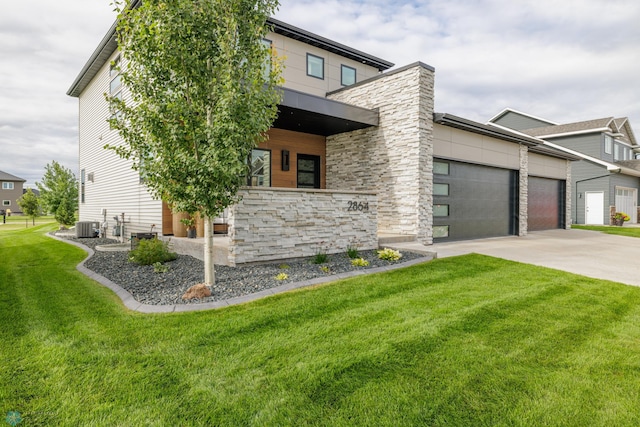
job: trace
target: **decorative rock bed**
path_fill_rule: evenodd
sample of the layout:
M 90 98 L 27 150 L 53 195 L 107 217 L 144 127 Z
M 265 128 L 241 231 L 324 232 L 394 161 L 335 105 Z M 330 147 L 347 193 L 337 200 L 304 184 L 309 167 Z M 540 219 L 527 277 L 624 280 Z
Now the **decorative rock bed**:
M 94 255 L 85 262 L 85 267 L 103 276 L 116 283 L 126 290 L 140 303 L 154 305 L 187 304 L 221 301 L 258 292 L 288 283 L 302 281 L 357 270 L 363 270 L 397 264 L 424 257 L 425 255 L 408 252 L 403 252 L 403 256 L 399 261 L 393 262 L 378 259 L 376 251 L 362 251 L 359 255 L 370 263 L 367 267 L 355 267 L 351 265 L 351 259 L 344 253 L 328 255 L 328 262 L 320 265 L 314 264 L 309 260 L 248 265 L 233 267 L 215 265 L 216 275 L 215 283 L 211 288 L 211 297 L 183 301 L 182 297 L 190 287 L 202 281 L 204 276 L 204 266 L 202 261 L 186 255 L 178 255 L 177 260 L 166 263 L 169 268 L 167 272 L 156 273 L 153 266 L 141 266 L 128 261 L 128 251 L 95 251 Z M 63 238 L 75 241 L 93 249 L 97 246 L 112 245 L 117 246 L 115 240 L 99 238 L 78 238 L 67 235 L 57 235 Z M 276 276 L 284 272 L 289 277 L 284 280 L 276 280 Z

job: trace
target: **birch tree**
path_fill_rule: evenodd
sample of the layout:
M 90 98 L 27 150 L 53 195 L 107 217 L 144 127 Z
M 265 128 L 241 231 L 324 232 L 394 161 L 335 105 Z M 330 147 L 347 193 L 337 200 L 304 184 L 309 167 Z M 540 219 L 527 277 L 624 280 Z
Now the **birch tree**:
M 248 158 L 252 149 L 267 138 L 266 133 L 275 119 L 280 98 L 280 65 L 265 38 L 269 30 L 266 20 L 278 7 L 278 0 L 144 0 L 135 8 L 123 2 L 118 5 L 117 37 L 122 60 L 111 65 L 120 72 L 124 96 L 108 97 L 112 110 L 111 126 L 119 131 L 124 144 L 109 147 L 122 157 L 131 160 L 134 169 L 138 169 L 152 195 L 167 202 L 175 212 L 199 213 L 205 224 L 205 285 L 214 284 L 212 219 L 217 216 L 228 206 L 237 202 L 239 186 L 246 184 Z

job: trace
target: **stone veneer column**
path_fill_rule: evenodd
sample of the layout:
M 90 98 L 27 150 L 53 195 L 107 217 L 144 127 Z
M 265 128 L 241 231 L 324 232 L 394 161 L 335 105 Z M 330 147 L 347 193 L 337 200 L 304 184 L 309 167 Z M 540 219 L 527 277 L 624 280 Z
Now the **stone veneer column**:
M 519 181 L 519 236 L 526 236 L 528 232 L 528 147 L 524 145 L 520 145 L 520 158 Z
M 327 98 L 379 111 L 379 126 L 328 137 L 326 143 L 326 180 L 328 189 L 366 191 L 375 191 L 378 195 L 378 231 L 416 236 L 417 240 L 424 244 L 432 244 L 433 122 L 434 90 L 434 68 L 419 62 L 381 75 L 355 85 L 328 94 Z

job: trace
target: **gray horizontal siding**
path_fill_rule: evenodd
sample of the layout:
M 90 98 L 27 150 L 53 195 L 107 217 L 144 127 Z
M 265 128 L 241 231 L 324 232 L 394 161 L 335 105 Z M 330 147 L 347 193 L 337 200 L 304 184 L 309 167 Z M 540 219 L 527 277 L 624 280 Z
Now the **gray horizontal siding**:
M 497 124 L 508 128 L 517 130 L 530 129 L 540 127 L 544 127 L 549 126 L 549 123 L 545 122 L 526 116 L 511 112 L 509 112 L 503 116 L 493 122 Z
M 547 139 L 551 142 L 595 158 L 611 161 L 613 159 L 612 155 L 608 155 L 610 159 L 604 155 L 604 143 L 602 134 L 598 133 L 593 134 L 579 135 L 557 138 Z
M 585 220 L 585 192 L 595 192 L 600 191 L 604 192 L 604 204 L 605 208 L 609 206 L 611 193 L 610 188 L 610 176 L 605 167 L 584 160 L 572 163 L 572 222 L 578 224 L 584 224 Z M 608 218 L 603 218 L 604 223 L 608 225 Z M 606 216 L 608 211 L 604 209 Z

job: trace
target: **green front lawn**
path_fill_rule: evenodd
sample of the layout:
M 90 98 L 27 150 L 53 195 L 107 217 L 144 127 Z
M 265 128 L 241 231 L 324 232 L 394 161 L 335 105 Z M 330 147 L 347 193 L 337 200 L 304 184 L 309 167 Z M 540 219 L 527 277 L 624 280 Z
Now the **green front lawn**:
M 53 215 L 42 216 L 35 218 L 35 221 L 30 218 L 26 216 L 20 215 L 16 215 L 6 216 L 3 223 L 3 216 L 0 215 L 0 234 L 25 228 L 34 227 L 34 221 L 36 226 L 40 225 L 44 225 L 55 224 L 56 222 Z
M 411 425 L 472 426 L 492 425 L 519 426 L 631 426 L 640 425 L 640 289 L 480 255 L 447 258 L 384 274 L 365 276 L 283 294 L 248 304 L 213 311 L 149 316 L 127 311 L 113 293 L 81 275 L 73 267 L 85 256 L 81 250 L 43 236 L 43 226 L 0 234 L 0 416 L 18 410 L 25 425 L 165 426 L 212 425 L 296 426 Z
M 601 226 L 581 225 L 577 225 L 573 224 L 571 228 L 587 230 L 596 231 L 602 232 L 608 234 L 620 235 L 632 237 L 636 237 L 640 238 L 640 227 L 610 226 Z

